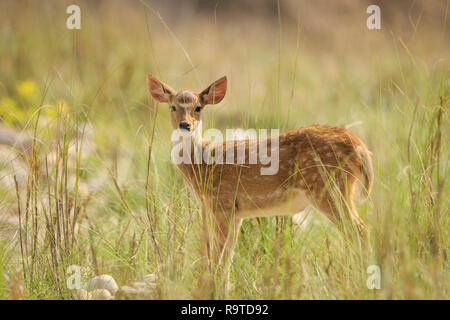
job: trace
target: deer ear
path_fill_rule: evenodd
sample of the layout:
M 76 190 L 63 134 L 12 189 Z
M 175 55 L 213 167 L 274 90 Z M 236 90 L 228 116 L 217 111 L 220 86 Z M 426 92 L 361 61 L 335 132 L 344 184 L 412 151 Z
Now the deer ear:
M 151 75 L 149 73 L 148 78 L 148 83 L 151 94 L 154 99 L 159 102 L 169 102 L 169 98 L 174 95 L 176 94 L 175 90 L 166 84 L 158 80 Z
M 225 95 L 227 87 L 227 80 L 226 76 L 224 76 L 213 83 L 199 94 L 201 101 L 204 105 L 209 104 L 216 104 L 220 102 L 221 102 Z

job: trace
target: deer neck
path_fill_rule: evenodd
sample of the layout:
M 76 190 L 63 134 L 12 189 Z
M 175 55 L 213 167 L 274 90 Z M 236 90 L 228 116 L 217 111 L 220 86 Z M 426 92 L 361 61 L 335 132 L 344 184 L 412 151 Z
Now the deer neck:
M 205 147 L 210 143 L 203 141 L 202 136 L 202 121 L 198 121 L 194 123 L 194 128 L 189 137 L 183 139 L 183 149 L 190 154 L 188 154 L 188 160 L 177 165 L 187 174 L 191 175 L 198 171 L 198 165 L 203 166 L 203 154 Z

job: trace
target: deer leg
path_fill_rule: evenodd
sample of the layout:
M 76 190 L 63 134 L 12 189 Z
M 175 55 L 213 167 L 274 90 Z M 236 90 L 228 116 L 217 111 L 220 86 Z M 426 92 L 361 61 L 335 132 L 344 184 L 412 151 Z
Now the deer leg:
M 223 213 L 215 216 L 214 222 L 213 261 L 214 265 L 217 267 L 216 272 L 226 287 L 229 281 L 230 270 L 239 233 L 240 228 L 243 220 L 234 216 L 234 214 L 230 217 Z
M 366 225 L 361 218 L 360 218 L 354 202 L 355 191 L 356 187 L 356 180 L 352 179 L 347 190 L 343 191 L 345 195 L 347 205 L 347 209 L 349 213 L 349 215 L 354 222 L 357 227 L 358 231 L 363 238 L 367 238 L 368 236 L 368 229 Z
M 354 224 L 361 237 L 366 238 L 368 233 L 368 230 L 365 224 L 359 216 L 354 203 L 354 189 L 355 185 L 354 181 L 348 181 L 350 182 L 346 187 L 342 187 L 337 190 L 327 190 L 320 198 L 315 201 L 319 209 L 323 212 L 338 226 L 341 231 L 343 231 L 344 223 L 343 219 L 346 219 Z
M 365 238 L 368 236 L 368 229 L 366 225 L 363 220 L 359 217 L 355 204 L 354 205 L 353 194 L 352 197 L 347 200 L 349 207 L 350 215 L 355 223 L 361 236 Z

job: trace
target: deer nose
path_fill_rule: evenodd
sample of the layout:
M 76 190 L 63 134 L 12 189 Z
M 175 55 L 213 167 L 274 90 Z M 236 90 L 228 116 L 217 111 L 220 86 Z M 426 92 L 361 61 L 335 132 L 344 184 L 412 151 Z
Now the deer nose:
M 182 129 L 186 129 L 184 130 L 190 131 L 190 124 L 186 121 L 181 121 L 179 124 L 179 128 Z

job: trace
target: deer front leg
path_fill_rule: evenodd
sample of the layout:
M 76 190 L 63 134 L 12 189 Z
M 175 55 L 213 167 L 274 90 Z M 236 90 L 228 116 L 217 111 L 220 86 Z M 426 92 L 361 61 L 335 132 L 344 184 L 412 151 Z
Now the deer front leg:
M 204 238 L 208 261 L 209 270 L 214 277 L 214 286 L 218 285 L 223 295 L 223 289 L 226 289 L 228 283 L 231 266 L 234 254 L 234 249 L 237 241 L 240 228 L 242 223 L 242 219 L 237 217 L 231 203 L 225 206 L 223 202 L 215 201 L 212 206 L 206 201 L 203 202 L 203 207 L 202 214 Z
M 234 214 L 230 216 L 229 212 L 218 211 L 213 218 L 213 239 L 212 243 L 213 247 L 212 253 L 213 263 L 215 267 L 215 274 L 219 281 L 221 287 L 226 288 L 229 282 L 231 266 L 233 260 L 234 252 L 242 222 L 242 218 L 237 218 Z

